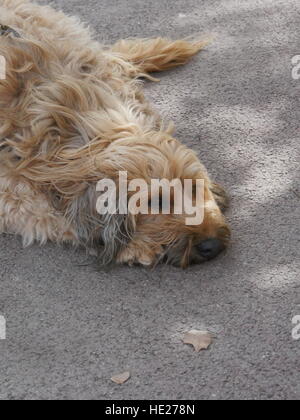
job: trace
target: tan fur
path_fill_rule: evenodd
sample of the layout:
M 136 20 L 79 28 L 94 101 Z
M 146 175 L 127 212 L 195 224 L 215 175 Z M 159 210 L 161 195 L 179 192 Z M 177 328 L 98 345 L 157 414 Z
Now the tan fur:
M 170 41 L 166 39 L 127 40 L 110 47 L 104 46 L 93 40 L 88 29 L 76 20 L 48 7 L 41 7 L 25 0 L 0 0 L 0 23 L 13 27 L 22 37 L 0 37 L 0 54 L 7 60 L 7 79 L 0 81 L 0 231 L 21 234 L 26 245 L 36 240 L 43 243 L 48 240 L 60 242 L 65 241 L 95 247 L 101 239 L 105 246 L 117 239 L 108 225 L 96 214 L 96 183 L 103 178 L 117 179 L 118 171 L 126 170 L 130 179 L 143 178 L 150 184 L 152 178 L 204 179 L 207 205 L 204 223 L 200 226 L 185 226 L 185 216 L 138 216 L 126 221 L 127 242 L 114 245 L 114 257 L 118 262 L 149 265 L 160 259 L 170 248 L 175 247 L 181 255 L 179 263 L 184 266 L 190 263 L 193 245 L 206 238 L 219 237 L 227 244 L 230 233 L 220 208 L 225 198 L 223 190 L 211 183 L 207 172 L 195 154 L 172 137 L 172 126 L 164 123 L 144 98 L 140 77 L 149 77 L 148 72 L 164 70 L 184 63 L 204 46 L 204 42 Z M 124 221 L 110 220 L 118 230 Z M 111 251 L 107 260 L 112 259 Z

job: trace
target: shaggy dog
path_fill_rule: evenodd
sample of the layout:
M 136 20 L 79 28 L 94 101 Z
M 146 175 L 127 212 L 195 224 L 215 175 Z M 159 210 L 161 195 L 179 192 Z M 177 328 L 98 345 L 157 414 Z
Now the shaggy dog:
M 97 250 L 103 263 L 114 261 L 121 263 L 151 265 L 163 260 L 184 267 L 192 263 L 199 263 L 216 257 L 228 244 L 230 232 L 222 212 L 227 200 L 223 189 L 211 181 L 207 172 L 195 153 L 173 138 L 173 126 L 165 124 L 147 102 L 142 91 L 141 78 L 153 79 L 148 73 L 181 65 L 203 48 L 205 42 L 172 41 L 165 39 L 140 39 L 123 40 L 112 46 L 104 46 L 93 40 L 89 31 L 78 21 L 52 9 L 23 0 L 0 0 L 0 55 L 6 59 L 6 79 L 0 81 L 0 231 L 21 235 L 25 246 L 37 241 L 43 244 L 49 240 L 59 243 L 68 242 Z M 205 180 L 204 196 L 205 210 L 203 224 L 195 226 L 186 226 L 184 214 L 99 215 L 96 209 L 97 194 L 96 187 L 98 181 L 106 178 L 117 181 L 119 171 L 127 171 L 129 180 L 138 178 L 150 183 L 152 179 Z

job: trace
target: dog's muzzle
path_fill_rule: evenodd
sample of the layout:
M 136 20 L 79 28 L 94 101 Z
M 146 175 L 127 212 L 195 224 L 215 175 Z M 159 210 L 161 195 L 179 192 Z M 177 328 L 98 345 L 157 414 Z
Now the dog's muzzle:
M 12 36 L 17 38 L 21 38 L 21 35 L 16 31 L 14 29 L 2 24 L 0 24 L 0 36 L 7 36 L 5 37 L 12 35 Z
M 197 247 L 198 252 L 204 259 L 209 260 L 216 258 L 224 249 L 224 245 L 221 240 L 214 238 L 210 238 L 200 243 Z

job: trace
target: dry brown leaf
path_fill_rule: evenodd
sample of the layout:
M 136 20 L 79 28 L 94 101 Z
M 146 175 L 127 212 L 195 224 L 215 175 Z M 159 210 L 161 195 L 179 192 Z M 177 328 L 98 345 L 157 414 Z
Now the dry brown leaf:
M 185 334 L 183 341 L 185 344 L 189 344 L 193 345 L 196 352 L 198 352 L 205 349 L 205 350 L 209 348 L 213 341 L 212 336 L 208 331 L 204 331 L 192 330 Z
M 126 371 L 128 372 L 125 372 L 114 376 L 110 379 L 115 383 L 121 385 L 128 381 L 129 380 L 131 376 L 130 372 Z

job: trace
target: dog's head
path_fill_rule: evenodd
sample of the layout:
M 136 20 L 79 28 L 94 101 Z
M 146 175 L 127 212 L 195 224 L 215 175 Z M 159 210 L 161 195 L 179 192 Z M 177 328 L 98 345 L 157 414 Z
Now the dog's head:
M 118 185 L 117 191 L 113 198 L 118 204 L 116 211 L 102 216 L 102 223 L 101 238 L 104 245 L 104 261 L 116 260 L 120 263 L 139 264 L 150 266 L 160 262 L 165 262 L 182 267 L 186 267 L 191 264 L 204 262 L 213 259 L 227 247 L 230 237 L 230 230 L 225 220 L 223 211 L 227 203 L 226 195 L 223 189 L 210 181 L 207 171 L 193 152 L 169 136 L 158 135 L 147 142 L 132 144 L 130 139 L 112 144 L 101 156 L 99 164 L 104 174 Z M 129 191 L 127 198 L 128 215 L 120 215 L 120 171 L 126 171 L 128 177 L 126 186 Z M 169 181 L 169 185 L 182 185 L 182 190 L 178 200 L 174 188 L 169 189 L 168 202 L 165 202 L 164 189 L 160 187 L 153 191 L 153 180 L 158 182 L 162 180 Z M 178 211 L 178 204 L 182 204 L 182 211 Z M 185 200 L 189 201 L 189 206 L 185 205 Z M 136 207 L 132 210 L 132 201 Z M 173 184 L 174 180 L 179 184 Z

